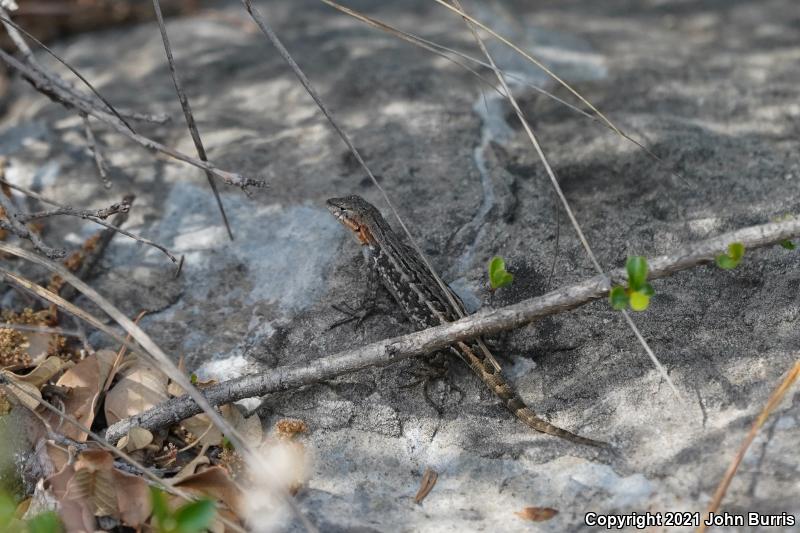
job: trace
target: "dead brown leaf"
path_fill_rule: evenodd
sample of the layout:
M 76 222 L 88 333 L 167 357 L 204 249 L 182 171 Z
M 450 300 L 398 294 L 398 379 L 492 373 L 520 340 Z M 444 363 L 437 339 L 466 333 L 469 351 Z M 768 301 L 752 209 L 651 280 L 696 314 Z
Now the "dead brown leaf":
M 185 429 L 193 435 L 187 440 L 191 443 L 199 443 L 203 445 L 220 446 L 223 436 L 221 431 L 217 429 L 206 414 L 199 414 L 184 420 L 179 424 Z M 222 411 L 228 406 L 224 406 L 220 409 Z
M 197 455 L 193 460 L 188 463 L 172 478 L 174 482 L 195 474 L 200 467 L 210 464 L 210 459 L 205 455 L 209 447 L 208 445 L 204 445 Z
M 117 449 L 125 449 L 126 452 L 133 452 L 147 447 L 154 439 L 153 434 L 149 431 L 143 428 L 135 426 L 130 429 L 128 433 L 120 439 L 116 445 Z
M 168 398 L 167 391 L 167 377 L 159 370 L 137 361 L 138 362 L 129 367 L 125 375 L 108 392 L 105 403 L 105 412 L 107 421 L 109 425 L 113 424 L 123 419 L 140 413 L 160 403 Z
M 94 531 L 94 516 L 111 516 L 134 528 L 140 527 L 151 513 L 148 484 L 140 477 L 121 472 L 113 466 L 113 456 L 105 450 L 88 450 L 81 453 L 73 464 L 69 464 L 46 481 L 61 506 L 61 516 L 68 531 Z
M 525 520 L 538 522 L 541 521 L 546 521 L 551 519 L 559 513 L 559 511 L 553 508 L 545 507 L 525 507 L 520 511 L 515 513 L 516 515 Z
M 57 382 L 58 386 L 69 388 L 69 392 L 64 407 L 65 412 L 73 416 L 85 427 L 91 427 L 94 420 L 101 392 L 112 367 L 115 354 L 109 350 L 100 350 L 89 356 L 65 372 Z M 77 441 L 84 442 L 88 435 L 71 424 L 64 424 L 60 430 L 64 435 Z M 57 415 L 50 415 L 51 422 L 57 425 L 59 421 Z
M 50 356 L 40 363 L 29 373 L 19 377 L 19 379 L 39 388 L 63 370 L 72 367 L 72 363 L 55 356 Z
M 223 503 L 237 515 L 242 516 L 242 495 L 240 490 L 230 477 L 225 469 L 217 466 L 213 466 L 193 475 L 180 479 L 172 485 L 200 496 L 208 496 Z
M 419 489 L 415 497 L 415 503 L 420 504 L 431 491 L 435 485 L 438 478 L 438 473 L 430 468 L 426 468 L 423 474 Z
M 39 388 L 20 379 L 20 376 L 3 369 L 0 373 L 10 383 L 0 386 L 0 388 L 11 402 L 23 406 L 32 411 L 39 407 L 39 402 L 42 398 Z

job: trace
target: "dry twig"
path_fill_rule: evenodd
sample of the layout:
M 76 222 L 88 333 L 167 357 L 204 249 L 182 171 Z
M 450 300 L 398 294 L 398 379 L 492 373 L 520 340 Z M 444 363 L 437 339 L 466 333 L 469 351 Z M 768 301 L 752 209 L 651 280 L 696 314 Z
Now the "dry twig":
M 72 108 L 91 116 L 107 124 L 120 133 L 146 148 L 163 153 L 173 158 L 184 162 L 209 172 L 220 178 L 228 184 L 237 186 L 244 189 L 248 187 L 263 187 L 267 185 L 261 180 L 222 170 L 209 163 L 185 154 L 135 132 L 127 126 L 127 122 L 117 117 L 118 113 L 113 114 L 99 108 L 75 91 L 69 90 L 56 83 L 40 69 L 33 65 L 25 63 L 4 51 L 0 49 L 0 60 L 4 61 L 7 65 L 17 71 L 38 91 L 54 101 L 68 108 Z
M 160 5 L 158 0 L 153 0 L 153 5 L 165 50 L 172 79 L 183 111 L 187 126 L 189 130 L 199 158 L 203 161 L 207 162 L 207 155 L 198 131 L 194 117 L 187 97 L 183 89 L 177 72 Z M 231 241 L 234 237 L 215 182 L 212 173 L 207 170 L 205 172 L 208 182 L 216 201 L 227 232 Z

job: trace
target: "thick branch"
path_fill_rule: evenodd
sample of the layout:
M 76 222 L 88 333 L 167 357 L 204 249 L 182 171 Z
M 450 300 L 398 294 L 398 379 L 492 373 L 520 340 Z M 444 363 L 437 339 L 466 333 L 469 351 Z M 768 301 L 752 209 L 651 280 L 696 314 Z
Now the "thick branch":
M 455 342 L 519 327 L 543 317 L 575 308 L 605 296 L 613 284 L 625 284 L 628 278 L 623 268 L 610 271 L 609 277 L 599 276 L 503 308 L 484 310 L 454 322 L 371 344 L 318 359 L 303 366 L 294 366 L 275 369 L 266 374 L 250 375 L 220 383 L 201 391 L 212 405 L 221 405 L 242 399 L 304 386 L 372 366 L 385 366 L 401 360 L 434 352 Z M 800 219 L 745 228 L 683 247 L 671 254 L 654 258 L 648 262 L 650 267 L 649 279 L 666 277 L 676 272 L 713 261 L 716 256 L 725 252 L 731 242 L 741 242 L 748 249 L 774 245 L 784 240 L 800 236 Z M 106 438 L 111 442 L 117 442 L 133 426 L 140 426 L 151 431 L 169 426 L 202 411 L 187 395 L 165 402 L 136 416 L 120 421 L 108 428 Z

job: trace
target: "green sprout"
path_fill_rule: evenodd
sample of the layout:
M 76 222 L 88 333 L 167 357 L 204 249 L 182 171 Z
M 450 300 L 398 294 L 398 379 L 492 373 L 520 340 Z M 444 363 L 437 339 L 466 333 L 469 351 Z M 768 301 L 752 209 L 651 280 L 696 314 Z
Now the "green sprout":
M 745 251 L 744 245 L 740 242 L 735 242 L 728 245 L 728 252 L 725 254 L 721 254 L 716 257 L 716 264 L 721 268 L 727 270 L 732 270 L 740 263 Z
M 510 284 L 513 280 L 513 275 L 506 271 L 505 266 L 505 262 L 503 258 L 499 256 L 495 256 L 490 260 L 488 267 L 489 279 L 491 288 L 493 291 L 499 288 Z
M 51 511 L 46 511 L 38 514 L 24 521 L 15 517 L 16 513 L 17 505 L 11 495 L 4 491 L 0 491 L 0 531 L 11 533 L 61 533 L 63 530 L 61 523 L 56 513 Z
M 153 513 L 153 525 L 158 533 L 198 533 L 206 531 L 210 527 L 215 515 L 215 507 L 214 502 L 208 499 L 202 499 L 185 504 L 174 511 L 170 509 L 164 492 L 156 488 L 151 488 L 151 498 Z
M 609 294 L 609 301 L 612 307 L 617 310 L 624 310 L 629 306 L 634 311 L 643 311 L 648 308 L 650 299 L 655 293 L 653 287 L 647 282 L 648 268 L 646 258 L 641 256 L 630 256 L 626 263 L 626 268 L 628 276 L 629 287 L 627 288 L 620 286 L 613 287 Z
M 788 250 L 794 250 L 796 249 L 796 245 L 790 240 L 789 239 L 785 239 L 779 243 L 782 247 Z

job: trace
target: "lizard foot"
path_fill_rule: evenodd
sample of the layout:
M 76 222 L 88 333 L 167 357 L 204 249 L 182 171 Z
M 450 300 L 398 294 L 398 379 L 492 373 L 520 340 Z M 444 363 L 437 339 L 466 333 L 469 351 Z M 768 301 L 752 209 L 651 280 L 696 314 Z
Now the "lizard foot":
M 453 390 L 457 391 L 459 395 L 459 402 L 464 396 L 463 391 L 451 381 L 451 377 L 448 372 L 447 358 L 434 358 L 427 361 L 424 369 L 410 372 L 410 374 L 417 379 L 399 386 L 399 388 L 405 389 L 414 387 L 421 384 L 423 395 L 427 403 L 437 412 L 439 416 L 442 416 L 447 399 L 451 394 Z M 434 401 L 431 392 L 431 386 L 442 382 L 445 388 L 439 395 L 440 402 Z
M 340 304 L 335 304 L 330 307 L 345 315 L 345 318 L 338 320 L 328 327 L 328 331 L 329 331 L 345 324 L 355 321 L 354 329 L 358 328 L 366 318 L 374 313 L 377 307 L 376 305 L 363 306 L 362 308 L 355 309 L 348 304 L 344 302 Z

